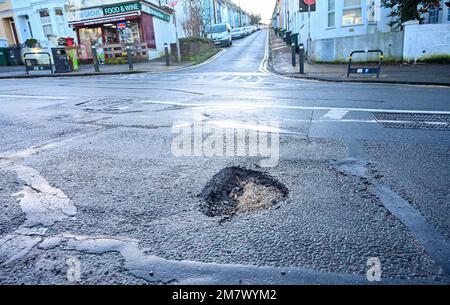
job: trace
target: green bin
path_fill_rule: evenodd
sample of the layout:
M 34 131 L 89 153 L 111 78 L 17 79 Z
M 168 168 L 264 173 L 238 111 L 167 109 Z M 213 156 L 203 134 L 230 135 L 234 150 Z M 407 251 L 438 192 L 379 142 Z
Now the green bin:
M 0 48 L 0 66 L 6 66 L 8 65 L 7 54 L 7 49 L 5 48 Z

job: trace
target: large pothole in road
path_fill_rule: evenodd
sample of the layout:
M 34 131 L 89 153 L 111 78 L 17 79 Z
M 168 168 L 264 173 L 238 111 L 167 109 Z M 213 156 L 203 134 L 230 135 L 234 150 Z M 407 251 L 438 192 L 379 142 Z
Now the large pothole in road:
M 222 170 L 211 179 L 207 184 L 200 195 L 205 200 L 201 205 L 201 211 L 208 216 L 212 217 L 217 216 L 230 216 L 241 213 L 262 210 L 275 205 L 286 198 L 289 192 L 285 185 L 269 175 L 265 173 L 238 167 L 230 167 Z

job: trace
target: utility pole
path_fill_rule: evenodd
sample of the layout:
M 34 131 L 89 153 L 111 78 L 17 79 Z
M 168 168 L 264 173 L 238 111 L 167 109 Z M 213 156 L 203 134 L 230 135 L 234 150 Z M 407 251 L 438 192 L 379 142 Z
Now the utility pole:
M 178 62 L 181 62 L 181 54 L 179 40 L 178 36 L 178 32 L 176 16 L 176 6 L 178 1 L 172 1 L 168 3 L 171 7 L 172 5 L 173 13 L 173 18 L 175 29 L 176 39 L 177 57 Z
M 307 48 L 307 56 L 309 62 L 310 57 L 310 53 L 311 35 L 311 6 L 312 5 L 308 4 L 308 31 Z

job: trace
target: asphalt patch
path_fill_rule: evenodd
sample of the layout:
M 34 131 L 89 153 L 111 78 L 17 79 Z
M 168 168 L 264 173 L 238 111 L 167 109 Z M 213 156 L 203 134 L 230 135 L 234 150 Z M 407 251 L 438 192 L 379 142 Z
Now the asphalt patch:
M 285 185 L 266 173 L 238 167 L 229 167 L 222 170 L 209 181 L 199 196 L 204 200 L 200 207 L 202 212 L 206 215 L 211 217 L 218 216 L 232 216 L 236 214 L 257 211 L 268 208 L 277 204 L 282 201 L 288 196 L 289 192 Z

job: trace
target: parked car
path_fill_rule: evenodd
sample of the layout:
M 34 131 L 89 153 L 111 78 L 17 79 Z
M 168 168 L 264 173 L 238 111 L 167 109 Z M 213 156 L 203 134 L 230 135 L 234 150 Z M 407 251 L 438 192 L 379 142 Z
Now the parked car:
M 232 41 L 231 28 L 229 23 L 222 23 L 220 24 L 216 24 L 211 27 L 210 34 L 211 39 L 213 40 L 216 46 L 220 46 L 229 47 L 232 45 Z
M 231 33 L 232 39 L 239 39 L 245 37 L 244 33 L 241 28 L 236 28 L 232 29 Z

